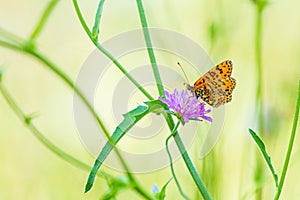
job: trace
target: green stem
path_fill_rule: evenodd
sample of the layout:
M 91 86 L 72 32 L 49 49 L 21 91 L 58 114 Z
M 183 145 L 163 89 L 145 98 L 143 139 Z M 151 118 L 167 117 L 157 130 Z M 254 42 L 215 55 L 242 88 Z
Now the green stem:
M 0 40 L 0 46 L 2 46 L 25 53 L 29 54 L 36 58 L 43 63 L 60 78 L 72 89 L 74 89 L 74 91 L 79 97 L 80 98 L 97 121 L 98 124 L 101 128 L 104 133 L 108 138 L 110 137 L 109 133 L 101 120 L 91 104 L 89 102 L 80 90 L 76 86 L 70 78 L 57 66 L 44 56 L 36 51 L 26 47 L 20 46 L 3 41 Z M 142 194 L 145 198 L 150 199 L 151 199 L 151 195 L 149 194 L 141 187 L 139 185 L 133 176 L 130 172 L 129 168 L 117 148 L 115 148 L 115 151 L 121 163 L 127 174 L 127 175 L 132 182 L 134 187 L 138 193 Z
M 57 4 L 59 0 L 54 0 L 50 1 L 43 13 L 39 21 L 33 31 L 30 37 L 30 40 L 33 41 L 36 39 L 42 30 L 44 26 L 46 23 L 46 22 L 54 8 Z
M 107 138 L 111 137 L 110 136 L 110 135 L 104 124 L 96 112 L 93 107 L 90 103 L 86 98 L 79 88 L 77 88 L 75 84 L 73 82 L 64 72 L 60 70 L 60 68 L 55 65 L 49 60 L 45 57 L 35 51 L 31 51 L 30 49 L 29 53 L 30 53 L 37 58 L 43 62 L 63 80 L 70 86 L 70 88 L 74 89 L 74 91 L 79 97 L 87 107 L 89 111 L 93 114 L 93 116 L 96 120 L 98 124 L 104 133 Z M 115 148 L 115 151 L 122 165 L 127 173 L 129 177 L 129 178 L 133 180 L 133 176 L 130 172 L 129 168 L 126 163 L 122 156 L 117 148 Z
M 263 3 L 264 0 L 257 0 L 255 1 L 256 11 L 256 17 L 255 38 L 255 58 L 257 69 L 256 68 L 257 74 L 257 84 L 256 99 L 256 103 L 258 114 L 258 131 L 261 135 L 262 139 L 263 138 L 265 130 L 264 129 L 264 115 L 263 117 L 264 108 L 263 101 L 264 103 L 263 96 L 263 77 L 262 56 L 262 17 L 263 13 L 266 3 Z M 263 171 L 263 164 L 261 158 L 259 154 L 257 154 L 256 161 L 256 166 L 254 174 L 254 179 L 257 185 L 262 181 Z M 257 189 L 256 194 L 256 200 L 258 200 L 262 199 L 262 189 L 261 187 Z
M 1 83 L 2 73 L 0 73 L 0 91 L 5 99 L 9 106 L 17 116 L 33 134 L 37 139 L 53 153 L 68 163 L 82 170 L 89 172 L 90 170 L 90 166 L 79 160 L 74 157 L 61 149 L 45 137 L 43 133 L 37 129 L 35 125 L 31 122 L 32 118 L 25 114 L 24 112 L 16 102 L 8 91 L 6 87 Z M 113 178 L 113 176 L 102 171 L 98 171 L 97 176 L 102 177 L 108 177 Z
M 136 0 L 139 13 L 140 17 L 141 24 L 143 28 L 144 38 L 146 42 L 147 50 L 151 64 L 152 68 L 155 78 L 159 94 L 161 97 L 165 97 L 163 84 L 160 76 L 157 64 L 152 45 L 149 31 L 145 14 L 142 2 L 142 0 Z
M 40 53 L 35 50 L 29 49 L 20 45 L 11 44 L 7 42 L 3 41 L 0 40 L 0 46 L 2 46 L 25 53 L 26 53 L 34 57 L 44 64 L 44 65 L 52 71 L 60 78 L 72 89 L 74 89 L 74 91 L 79 97 L 87 107 L 88 109 L 93 115 L 97 121 L 99 125 L 107 137 L 110 137 L 109 133 L 101 120 L 91 104 L 89 102 L 80 90 L 76 87 L 75 83 L 73 83 L 72 79 L 65 74 L 58 66 L 53 63 L 46 57 Z
M 0 27 L 0 36 L 4 38 L 6 40 L 10 41 L 12 43 L 16 44 L 20 44 L 24 42 L 24 40 L 18 36 Z
M 212 200 L 212 198 L 209 193 L 204 183 L 198 173 L 186 150 L 184 145 L 182 141 L 178 132 L 179 131 L 175 131 L 175 132 L 173 135 L 174 139 L 179 150 L 181 154 L 187 168 L 194 181 L 204 200 Z M 174 122 L 172 118 L 169 114 L 165 114 L 165 116 L 167 123 L 169 127 L 174 127 Z
M 90 170 L 90 166 L 84 163 L 67 153 L 62 150 L 46 138 L 32 123 L 30 117 L 27 116 L 21 109 L 17 104 L 16 102 L 9 93 L 6 88 L 1 82 L 1 79 L 0 81 L 0 90 L 4 98 L 10 107 L 21 121 L 23 121 L 26 126 L 41 143 L 45 145 L 48 149 L 61 158 L 72 165 L 81 169 L 88 171 Z
M 99 30 L 100 24 L 103 8 L 103 7 L 105 0 L 100 0 L 97 11 L 95 17 L 95 21 L 93 26 L 92 35 L 94 39 L 95 40 L 97 41 L 98 40 Z
M 81 24 L 83 27 L 85 31 L 91 40 L 98 49 L 114 63 L 118 68 L 134 85 L 150 100 L 154 100 L 154 98 L 139 84 L 121 64 L 115 57 L 111 54 L 96 40 L 95 39 L 89 29 L 83 17 L 78 4 L 77 1 L 78 0 L 73 0 L 73 2 L 76 12 Z
M 89 29 L 84 19 L 78 4 L 77 0 L 73 0 L 73 4 L 77 15 L 80 21 L 80 22 L 84 29 L 86 33 L 97 48 L 115 64 L 118 68 L 135 86 L 150 100 L 155 100 L 128 72 L 114 56 L 109 52 L 97 41 L 98 35 L 95 38 L 94 36 Z M 134 187 L 137 191 L 139 193 L 147 199 L 152 199 L 151 195 L 146 192 L 137 182 L 133 176 L 128 169 L 128 167 L 126 167 L 127 174 Z M 103 8 L 104 0 L 102 2 L 102 4 L 100 1 L 96 15 L 94 27 L 93 26 L 94 31 L 99 28 L 100 19 Z M 116 146 L 115 148 L 116 152 L 118 152 Z M 119 158 L 122 158 L 120 154 L 116 153 L 121 157 Z M 124 165 L 126 163 L 122 161 L 121 161 Z
M 172 156 L 169 149 L 168 144 L 169 141 L 173 136 L 175 132 L 178 128 L 180 124 L 180 120 L 178 120 L 178 121 L 171 134 L 171 135 L 168 136 L 165 142 L 165 144 L 168 156 L 169 156 L 171 172 L 176 184 L 179 191 L 182 197 L 187 200 L 189 199 L 185 193 L 184 193 L 176 176 L 175 171 L 173 165 Z
M 280 196 L 284 182 L 286 175 L 290 159 L 294 142 L 297 128 L 298 121 L 299 119 L 300 101 L 300 81 L 299 79 L 298 87 L 298 91 L 296 105 L 294 118 L 293 125 L 291 133 L 288 147 L 287 151 L 283 168 L 281 175 L 279 184 L 274 200 L 278 200 Z
M 258 109 L 259 115 L 258 119 L 259 121 L 259 130 L 258 130 L 263 136 L 264 132 L 264 124 L 263 109 L 264 111 L 263 104 L 263 76 L 262 57 L 262 19 L 263 9 L 262 7 L 258 5 L 257 8 L 256 25 L 255 44 L 255 54 L 257 70 L 257 86 L 256 101 Z
M 140 19 L 143 29 L 144 33 L 144 37 L 146 42 L 148 53 L 151 63 L 155 78 L 160 97 L 165 97 L 163 85 L 160 77 L 152 45 L 149 32 L 143 5 L 141 0 L 136 0 L 140 17 Z M 173 135 L 175 141 L 184 161 L 197 187 L 200 192 L 205 200 L 209 200 L 212 199 L 204 184 L 196 170 L 187 152 L 186 151 L 185 147 L 179 135 L 179 134 L 177 130 Z M 164 115 L 170 130 L 172 131 L 174 128 L 174 122 L 171 115 L 167 113 L 164 114 Z

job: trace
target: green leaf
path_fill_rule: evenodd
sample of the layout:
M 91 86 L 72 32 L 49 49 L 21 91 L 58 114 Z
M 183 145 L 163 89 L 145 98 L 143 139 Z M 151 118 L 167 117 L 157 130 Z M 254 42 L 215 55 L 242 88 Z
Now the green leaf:
M 90 173 L 85 187 L 85 192 L 87 192 L 92 188 L 94 181 L 96 175 L 98 170 L 104 161 L 111 152 L 114 147 L 118 142 L 136 123 L 150 112 L 158 113 L 159 110 L 162 110 L 166 109 L 166 105 L 160 101 L 158 100 L 152 100 L 154 101 L 145 102 L 146 105 L 140 105 L 138 106 L 134 109 L 123 115 L 124 119 L 123 120 L 116 128 L 112 135 L 109 139 L 108 141 L 102 149 L 96 160 Z
M 264 143 L 261 139 L 253 130 L 249 129 L 249 131 L 252 137 L 258 146 L 261 152 L 262 153 L 265 160 L 273 176 L 275 183 L 275 184 L 278 189 L 278 177 L 275 171 L 271 161 L 271 157 L 269 155 L 266 150 L 265 144 Z
M 161 191 L 158 191 L 153 194 L 155 198 L 155 200 L 164 200 L 166 195 L 165 196 L 167 186 L 173 178 L 170 178 L 165 184 L 162 188 Z
M 168 108 L 168 106 L 159 100 L 154 100 L 152 101 L 144 102 L 145 104 L 149 106 L 149 111 L 156 114 L 159 114 L 166 111 Z
M 123 190 L 131 187 L 130 181 L 125 177 L 106 177 L 106 180 L 108 184 L 109 188 L 109 190 L 99 199 L 102 200 L 107 200 L 116 199 L 117 195 Z

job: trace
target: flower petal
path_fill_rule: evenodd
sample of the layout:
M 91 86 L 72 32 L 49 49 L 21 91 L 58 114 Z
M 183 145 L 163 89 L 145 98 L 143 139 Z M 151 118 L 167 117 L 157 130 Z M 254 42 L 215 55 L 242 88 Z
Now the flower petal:
M 206 104 L 203 102 L 199 103 L 199 100 L 195 97 L 190 95 L 187 90 L 181 90 L 179 93 L 176 88 L 173 93 L 174 94 L 172 94 L 167 91 L 165 91 L 166 100 L 161 97 L 158 98 L 159 100 L 168 105 L 169 108 L 173 110 L 180 119 L 185 123 L 186 123 L 190 120 L 188 119 L 193 119 L 200 120 L 199 118 L 205 119 L 206 120 L 212 122 L 212 118 L 205 115 L 211 112 L 210 108 L 206 110 L 205 107 Z

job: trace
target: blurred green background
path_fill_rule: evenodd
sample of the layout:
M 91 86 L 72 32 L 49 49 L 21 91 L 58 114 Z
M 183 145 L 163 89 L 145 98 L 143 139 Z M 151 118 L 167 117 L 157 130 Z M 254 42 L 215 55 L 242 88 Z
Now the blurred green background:
M 190 153 L 215 199 L 252 199 L 255 188 L 253 181 L 253 174 L 255 166 L 255 156 L 258 150 L 248 132 L 248 128 L 256 129 L 255 108 L 256 76 L 254 41 L 255 7 L 250 0 L 239 1 L 235 0 L 190 1 L 169 0 L 161 1 L 144 1 L 145 10 L 149 26 L 173 30 L 190 37 L 204 48 L 216 64 L 228 58 L 234 62 L 233 76 L 237 81 L 237 86 L 233 94 L 233 101 L 226 106 L 226 117 L 222 137 L 210 155 L 203 160 L 198 160 L 196 152 L 191 149 Z M 98 199 L 108 188 L 104 179 L 98 178 L 91 192 L 84 194 L 84 187 L 88 173 L 72 166 L 53 154 L 36 140 L 15 115 L 1 96 L 0 101 L 0 199 Z M 266 129 L 265 142 L 277 172 L 280 173 L 288 142 L 294 111 L 297 86 L 300 75 L 300 24 L 299 1 L 293 0 L 287 1 L 278 0 L 270 2 L 263 15 L 263 83 Z M 4 73 L 3 82 L 26 113 L 38 112 L 39 116 L 34 122 L 52 142 L 91 166 L 93 159 L 81 144 L 75 128 L 73 116 L 73 93 L 59 80 L 32 57 L 0 47 L 0 61 L 1 69 Z M 95 49 L 80 25 L 71 1 L 59 1 L 37 41 L 38 49 L 58 64 L 74 81 L 86 57 Z M 44 0 L 10 1 L 0 0 L 0 28 L 24 38 L 29 36 L 48 2 Z M 141 27 L 135 1 L 106 0 L 101 25 L 101 42 L 123 32 Z M 297 136 L 291 162 L 281 199 L 297 199 L 300 195 L 299 185 L 300 175 L 299 169 L 300 165 L 299 137 Z M 171 177 L 170 168 L 150 173 L 137 175 L 140 182 L 150 193 L 152 185 L 156 184 L 160 187 Z M 182 161 L 175 162 L 176 172 L 183 188 L 190 197 L 198 199 L 195 186 Z M 98 1 L 80 1 L 80 6 L 91 28 Z M 269 171 L 266 166 L 263 173 L 265 177 L 263 199 L 272 199 L 275 189 Z M 175 184 L 172 181 L 167 190 L 167 199 L 177 199 L 179 194 Z M 120 193 L 119 199 L 141 199 L 136 193 L 128 190 Z M 103 167 L 106 171 L 118 175 L 122 173 Z

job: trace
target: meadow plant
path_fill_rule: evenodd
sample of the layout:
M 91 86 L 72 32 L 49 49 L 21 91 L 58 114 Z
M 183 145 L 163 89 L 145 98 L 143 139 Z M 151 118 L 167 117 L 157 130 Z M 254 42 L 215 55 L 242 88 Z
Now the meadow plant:
M 39 51 L 38 46 L 36 42 L 48 19 L 59 1 L 57 0 L 51 0 L 47 6 L 29 37 L 25 39 L 0 28 L 0 46 L 9 49 L 23 53 L 35 59 L 39 62 L 56 76 L 71 90 L 78 96 L 97 122 L 98 125 L 106 136 L 108 140 L 101 150 L 92 167 L 66 152 L 48 139 L 42 131 L 37 128 L 33 122 L 36 114 L 26 114 L 3 82 L 3 71 L 0 72 L 0 90 L 3 97 L 12 110 L 38 140 L 47 148 L 52 152 L 65 161 L 76 167 L 86 171 L 90 171 L 84 192 L 88 192 L 93 186 L 96 177 L 103 178 L 107 183 L 109 189 L 106 193 L 102 194 L 101 199 L 115 199 L 122 190 L 130 190 L 134 191 L 143 199 L 165 199 L 167 190 L 170 183 L 174 180 L 181 196 L 181 198 L 190 199 L 191 194 L 184 192 L 179 180 L 176 175 L 169 146 L 170 139 L 174 139 L 188 173 L 191 177 L 197 189 L 199 195 L 206 200 L 210 200 L 216 194 L 211 194 L 207 188 L 205 182 L 199 174 L 182 140 L 179 131 L 179 125 L 183 126 L 193 120 L 199 123 L 213 123 L 214 119 L 210 115 L 212 111 L 207 104 L 194 96 L 190 91 L 184 90 L 178 91 L 180 88 L 175 88 L 173 93 L 168 92 L 165 88 L 160 73 L 154 50 L 142 0 L 136 0 L 137 7 L 149 58 L 152 70 L 155 80 L 159 97 L 153 97 L 110 52 L 99 42 L 101 34 L 100 26 L 105 0 L 100 0 L 95 17 L 95 20 L 92 28 L 90 28 L 84 18 L 77 0 L 73 0 L 73 4 L 78 18 L 87 35 L 98 50 L 113 62 L 116 67 L 120 70 L 147 99 L 135 108 L 129 111 L 123 115 L 123 119 L 111 134 L 94 108 L 82 91 L 78 88 L 73 80 L 53 61 Z M 141 119 L 153 112 L 158 115 L 162 115 L 168 126 L 170 133 L 165 142 L 166 149 L 169 157 L 169 163 L 172 175 L 160 189 L 154 182 L 152 188 L 152 194 L 149 188 L 145 188 L 131 171 L 126 160 L 118 150 L 117 144 Z M 267 151 L 267 147 L 264 143 L 264 120 L 263 112 L 264 108 L 262 87 L 262 15 L 267 3 L 266 1 L 253 1 L 257 10 L 255 36 L 255 45 L 257 72 L 257 88 L 256 101 L 258 116 L 258 131 L 248 130 L 257 145 L 269 169 L 274 180 L 275 189 L 274 192 L 274 200 L 279 199 L 287 172 L 297 130 L 297 126 L 299 119 L 300 95 L 300 81 L 299 81 L 294 119 L 288 147 L 280 177 L 279 178 L 276 171 L 271 161 L 271 157 Z M 114 176 L 100 168 L 113 149 L 124 170 L 124 174 L 120 177 Z M 261 180 L 262 182 L 264 164 L 258 154 L 254 176 L 256 187 L 255 197 L 258 200 L 263 198 Z

